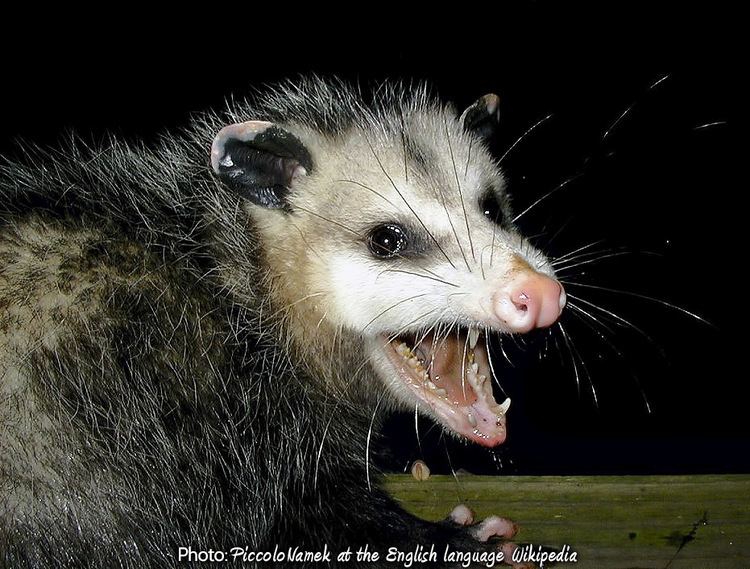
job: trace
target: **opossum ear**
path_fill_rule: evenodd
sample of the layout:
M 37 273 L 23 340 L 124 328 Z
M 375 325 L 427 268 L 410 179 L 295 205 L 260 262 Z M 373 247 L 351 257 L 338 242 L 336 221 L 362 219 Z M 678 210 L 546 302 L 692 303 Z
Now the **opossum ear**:
M 490 93 L 485 95 L 480 98 L 463 112 L 460 118 L 464 128 L 468 132 L 474 132 L 479 136 L 486 139 L 491 137 L 494 133 L 499 121 L 499 97 L 495 94 Z
M 251 121 L 223 127 L 213 141 L 211 152 L 211 164 L 214 171 L 218 176 L 230 189 L 254 203 L 267 208 L 288 208 L 286 197 L 296 180 L 312 171 L 312 162 L 310 154 L 301 141 L 294 135 L 273 123 L 261 121 Z

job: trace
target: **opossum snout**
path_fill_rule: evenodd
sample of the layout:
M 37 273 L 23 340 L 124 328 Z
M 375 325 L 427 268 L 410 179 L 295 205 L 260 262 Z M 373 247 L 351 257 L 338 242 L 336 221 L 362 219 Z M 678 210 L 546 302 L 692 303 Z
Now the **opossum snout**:
M 561 284 L 556 280 L 540 273 L 533 271 L 525 271 L 514 279 L 511 283 L 494 294 L 492 305 L 496 317 L 512 332 L 524 333 L 536 328 L 546 328 L 555 323 L 559 317 L 566 302 L 566 294 Z

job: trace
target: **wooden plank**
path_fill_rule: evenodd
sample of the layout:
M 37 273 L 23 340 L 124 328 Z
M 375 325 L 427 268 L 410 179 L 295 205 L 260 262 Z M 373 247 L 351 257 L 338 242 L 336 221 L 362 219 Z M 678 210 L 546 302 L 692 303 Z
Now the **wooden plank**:
M 463 503 L 475 510 L 479 519 L 494 514 L 512 518 L 522 526 L 516 542 L 560 548 L 567 544 L 578 553 L 578 564 L 556 565 L 584 569 L 750 569 L 750 475 L 528 477 L 434 476 L 421 483 L 408 475 L 388 475 L 385 488 L 409 511 L 428 520 L 442 520 L 456 504 Z

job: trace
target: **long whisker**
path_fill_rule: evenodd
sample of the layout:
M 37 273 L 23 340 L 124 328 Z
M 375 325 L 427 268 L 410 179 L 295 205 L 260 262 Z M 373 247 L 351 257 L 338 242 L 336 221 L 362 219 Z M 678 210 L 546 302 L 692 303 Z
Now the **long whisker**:
M 329 369 L 334 369 L 334 364 L 335 360 L 334 353 L 336 348 L 336 344 L 339 333 L 343 333 L 343 324 L 335 328 L 330 352 L 329 365 Z M 339 338 L 338 342 L 340 343 L 341 341 Z
M 568 293 L 568 297 L 578 302 L 581 302 L 594 309 L 609 316 L 622 325 L 631 329 L 640 334 L 663 354 L 662 348 L 644 331 L 640 328 L 616 313 L 610 310 L 606 309 L 580 297 Z M 584 312 L 580 307 L 576 307 L 581 311 Z
M 555 267 L 555 269 L 558 273 L 575 268 L 593 263 L 597 263 L 610 258 L 620 257 L 626 255 L 631 255 L 635 253 L 632 251 L 621 251 L 619 252 L 602 255 L 601 256 L 573 263 L 569 265 L 565 265 L 561 267 Z
M 415 343 L 415 347 L 421 344 L 424 340 L 432 331 L 436 329 L 436 326 L 440 323 L 433 323 L 433 324 L 426 328 L 425 332 L 419 337 Z
M 457 320 L 455 319 L 451 322 L 442 326 L 444 331 L 442 333 L 439 327 L 435 340 L 434 344 L 438 346 L 438 350 L 433 350 L 431 361 L 431 365 L 434 364 L 434 358 L 435 354 L 445 346 L 445 343 L 452 332 L 453 327 L 456 325 Z
M 572 314 L 578 318 L 582 318 L 581 314 L 587 317 L 598 324 L 604 329 L 611 333 L 615 332 L 608 326 L 591 314 L 578 306 L 572 302 L 568 302 L 566 306 L 574 311 Z
M 469 263 L 454 224 L 446 203 L 445 197 L 441 188 L 438 187 L 438 189 L 443 207 L 450 226 L 463 260 L 469 272 L 473 272 L 471 267 Z
M 350 232 L 355 235 L 359 236 L 358 232 L 341 223 L 321 215 L 313 211 L 303 207 L 299 205 L 295 205 L 295 208 L 326 221 L 342 228 Z
M 602 142 L 606 140 L 606 139 L 613 130 L 632 110 L 638 103 L 638 98 L 633 103 L 629 105 L 605 131 L 602 137 Z M 667 74 L 662 77 L 650 85 L 647 89 L 647 91 L 651 91 L 664 81 L 670 77 L 670 74 Z
M 574 375 L 576 383 L 578 397 L 580 398 L 581 392 L 581 388 L 580 377 L 578 371 L 577 364 L 568 340 L 567 335 L 560 321 L 555 325 L 560 329 L 565 345 L 567 348 L 570 355 L 573 366 L 574 371 Z
M 429 315 L 434 313 L 434 309 L 432 309 L 428 312 L 422 314 L 413 320 L 405 324 L 389 337 L 381 347 L 384 349 L 390 344 L 394 342 L 403 332 L 415 323 Z M 365 359 L 354 371 L 351 375 L 354 377 L 365 367 L 369 364 L 369 360 Z M 444 307 L 435 319 L 438 321 L 443 318 L 449 307 Z
M 632 254 L 645 255 L 659 257 L 663 257 L 662 253 L 646 250 L 631 250 L 624 246 L 616 248 L 608 248 L 592 251 L 582 252 L 576 255 L 570 253 L 563 257 L 558 257 L 551 262 L 552 266 L 557 267 L 560 265 L 574 262 L 593 257 L 608 258 L 604 255 L 616 256 L 626 254 Z
M 575 217 L 575 215 L 571 215 L 571 216 L 567 218 L 565 222 L 560 225 L 560 226 L 550 238 L 550 239 L 546 241 L 545 248 L 549 248 L 554 241 L 558 238 L 569 225 Z
M 565 258 L 556 258 L 550 263 L 555 267 L 569 263 L 577 262 L 578 261 L 589 258 L 625 250 L 625 246 L 618 249 L 614 248 L 608 248 L 584 251 L 574 255 L 570 255 Z
M 422 275 L 414 272 L 401 269 L 384 269 L 380 274 L 387 272 L 392 272 L 403 273 L 412 275 L 436 281 L 453 287 L 460 288 L 460 286 L 456 284 L 450 282 L 439 278 L 426 275 Z
M 443 114 L 443 119 L 447 143 L 452 164 L 455 178 L 460 199 L 469 241 L 473 260 L 476 262 L 476 260 L 473 243 L 464 200 L 456 164 L 449 133 L 445 114 Z
M 505 350 L 504 344 L 502 336 L 498 336 L 498 344 L 500 348 L 501 352 L 511 367 L 516 367 L 515 365 L 512 361 L 507 354 Z
M 379 397 L 373 412 L 368 431 L 366 442 L 366 476 L 368 491 L 372 491 L 372 488 L 370 476 L 370 462 L 369 458 L 370 454 L 370 445 L 375 419 L 386 392 L 384 390 Z
M 625 354 L 616 347 L 614 343 L 598 330 L 579 313 L 573 312 L 572 314 L 591 330 L 594 335 L 615 353 L 617 357 L 627 364 Z M 652 412 L 651 405 L 637 375 L 629 365 L 630 377 L 634 380 L 637 387 L 642 398 L 647 411 L 650 415 Z
M 466 361 L 468 349 L 469 335 L 470 334 L 466 334 L 466 337 L 463 350 L 462 361 L 462 391 L 465 400 L 466 396 L 465 384 L 466 380 Z M 457 328 L 456 335 L 456 341 L 460 340 L 459 330 Z
M 419 269 L 441 280 L 445 281 L 445 279 L 440 275 L 417 262 L 415 262 L 415 263 Z M 397 255 L 398 258 L 403 259 L 405 258 L 401 255 Z M 414 263 L 414 260 L 410 261 Z
M 580 376 L 576 359 L 576 355 L 581 363 L 589 378 L 589 382 L 591 386 L 594 403 L 597 408 L 598 406 L 598 397 L 594 386 L 586 370 L 585 365 L 567 332 L 565 330 L 562 323 L 558 322 L 558 326 L 563 336 L 563 338 L 571 356 L 571 361 L 573 365 L 578 394 L 580 398 L 581 388 Z
M 334 418 L 337 417 L 336 410 L 343 398 L 338 398 L 331 412 L 331 415 L 325 427 L 321 440 L 316 458 L 315 473 L 314 475 L 313 488 L 317 488 L 317 484 L 319 469 L 320 462 L 324 445 L 327 437 L 330 426 Z
M 699 321 L 713 328 L 717 328 L 713 324 L 700 316 L 679 306 L 663 300 L 646 295 L 630 291 L 626 291 L 572 281 L 567 280 L 565 281 L 559 281 L 572 286 L 577 286 L 630 296 L 654 302 L 678 311 Z
M 668 79 L 671 75 L 672 74 L 668 73 L 663 76 L 650 85 L 648 88 L 649 91 L 654 89 L 664 81 Z
M 496 221 L 493 225 L 492 237 L 491 248 L 490 263 L 490 267 L 492 267 L 496 240 L 496 232 L 498 225 Z
M 414 417 L 414 421 L 415 433 L 419 450 L 420 456 L 423 455 L 422 447 L 421 444 L 421 440 L 419 432 L 419 416 L 418 412 L 419 408 L 419 400 L 415 404 Z
M 287 221 L 300 235 L 300 237 L 308 249 L 310 249 L 322 262 L 323 260 L 322 256 L 318 252 L 318 251 L 313 248 L 307 240 L 303 232 L 292 220 L 288 219 Z
M 493 359 L 491 356 L 490 347 L 490 328 L 487 326 L 485 326 L 485 346 L 487 357 L 489 364 L 492 379 L 497 385 L 505 397 L 507 398 L 507 394 L 500 383 L 499 378 L 494 368 Z
M 572 338 L 568 335 L 568 340 L 573 351 L 577 356 L 581 365 L 582 369 L 587 377 L 592 394 L 594 406 L 597 408 L 599 407 L 598 397 L 598 393 L 592 379 L 592 377 L 584 360 L 574 342 Z
M 601 240 L 594 241 L 578 248 L 565 254 L 559 256 L 554 259 L 553 263 L 558 263 L 563 260 L 568 258 L 577 253 L 585 250 L 604 242 L 604 239 L 599 239 Z
M 716 121 L 708 123 L 707 123 L 694 127 L 693 130 L 701 130 L 717 126 L 722 126 L 728 124 L 728 122 L 726 121 Z
M 450 470 L 457 487 L 457 498 L 459 502 L 463 502 L 462 493 L 463 495 L 463 489 L 461 483 L 453 466 L 449 451 L 445 439 L 441 434 L 441 439 L 443 443 L 444 447 Z
M 636 103 L 634 102 L 625 109 L 617 118 L 605 131 L 602 137 L 602 141 L 606 140 L 606 139 L 612 131 L 632 110 Z
M 512 223 L 517 222 L 520 218 L 526 214 L 543 201 L 560 190 L 566 187 L 570 183 L 574 181 L 583 176 L 582 172 L 568 178 L 561 183 L 550 191 L 538 199 L 529 206 L 519 214 L 512 219 Z
M 356 185 L 373 193 L 381 198 L 395 208 L 397 208 L 397 206 L 385 196 L 376 190 L 360 182 L 354 180 L 346 179 L 338 179 L 333 181 L 335 184 L 340 182 L 344 183 L 348 183 Z
M 415 264 L 421 270 L 439 279 L 444 280 L 439 274 L 433 271 L 422 264 L 419 260 L 412 257 L 408 258 L 400 254 L 396 254 L 391 258 L 402 260 L 410 264 Z
M 455 269 L 456 267 L 441 246 L 437 240 L 424 223 L 400 191 L 391 177 L 387 172 L 369 140 L 370 139 L 365 139 L 371 151 L 381 170 L 399 196 L 404 202 L 407 207 L 415 217 L 423 228 L 427 233 L 451 266 Z
M 512 150 L 527 136 L 539 126 L 551 118 L 552 118 L 553 114 L 550 114 L 545 117 L 541 119 L 536 123 L 529 128 L 511 145 L 501 157 L 497 163 L 502 164 L 503 161 Z
M 434 312 L 434 309 L 430 309 L 430 310 L 420 315 L 406 324 L 401 327 L 400 329 L 390 336 L 383 347 L 391 343 L 403 333 L 403 331 L 407 330 L 410 326 L 426 317 Z M 438 318 L 435 320 L 439 320 L 439 316 Z
M 486 280 L 486 275 L 483 263 L 483 259 L 485 250 L 489 247 L 491 247 L 491 245 L 485 245 L 480 251 L 480 268 L 482 276 L 482 280 Z
M 367 329 L 370 325 L 380 318 L 389 311 L 404 303 L 414 299 L 429 295 L 430 293 L 424 293 L 416 295 L 401 300 L 395 303 L 381 312 L 373 318 L 364 326 L 363 331 Z
M 466 267 L 469 272 L 473 272 L 465 253 L 461 240 L 458 235 L 447 205 L 446 199 L 442 187 L 439 183 L 437 189 L 440 199 L 452 232 Z

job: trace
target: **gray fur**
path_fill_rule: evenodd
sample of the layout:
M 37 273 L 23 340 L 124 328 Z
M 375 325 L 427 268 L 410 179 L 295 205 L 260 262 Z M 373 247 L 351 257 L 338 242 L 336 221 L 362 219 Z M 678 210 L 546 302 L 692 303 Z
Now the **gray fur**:
M 272 283 L 263 262 L 263 246 L 240 199 L 217 183 L 207 163 L 213 135 L 227 123 L 258 119 L 300 126 L 334 139 L 353 126 L 385 134 L 401 132 L 400 117 L 414 109 L 443 109 L 421 88 L 407 90 L 389 84 L 367 103 L 353 88 L 316 79 L 282 85 L 250 102 L 233 103 L 226 115 L 202 114 L 186 129 L 149 148 L 112 139 L 94 149 L 76 139 L 59 151 L 25 147 L 21 161 L 4 161 L 0 171 L 0 567 L 171 567 L 180 544 L 204 549 L 246 545 L 263 550 L 277 544 L 343 548 L 363 541 L 407 544 L 467 539 L 462 530 L 414 520 L 377 488 L 368 491 L 365 472 L 365 443 L 373 408 L 384 387 L 365 384 L 363 372 L 350 378 L 350 388 L 332 390 L 327 376 L 360 366 L 353 354 L 326 370 L 307 365 L 293 342 L 288 342 L 284 317 L 269 300 Z M 431 159 L 415 141 L 408 143 L 416 169 Z

